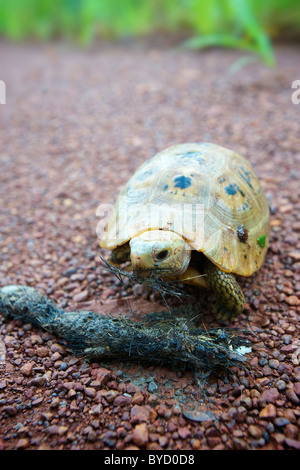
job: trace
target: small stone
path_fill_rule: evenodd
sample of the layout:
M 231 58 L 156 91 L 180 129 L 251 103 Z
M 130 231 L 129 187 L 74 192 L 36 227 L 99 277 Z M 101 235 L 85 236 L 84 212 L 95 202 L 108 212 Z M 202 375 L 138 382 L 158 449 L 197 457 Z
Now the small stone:
M 148 428 L 146 423 L 140 423 L 135 426 L 133 433 L 133 438 L 132 436 L 133 441 L 137 446 L 142 447 L 146 445 L 149 439 L 149 437 Z
M 132 401 L 131 397 L 129 397 L 122 395 L 120 395 L 115 398 L 113 403 L 115 407 L 116 406 L 125 406 L 131 404 Z
M 298 382 L 294 383 L 294 386 L 293 386 L 295 394 L 299 396 L 300 396 L 300 382 Z
M 298 426 L 297 426 L 293 424 L 289 423 L 285 426 L 284 433 L 287 437 L 287 438 L 296 439 L 297 439 L 298 435 Z
M 43 402 L 43 397 L 36 397 L 38 398 L 34 398 L 31 403 L 32 405 L 33 406 L 37 406 Z
M 48 348 L 46 347 L 41 347 L 37 348 L 36 352 L 39 357 L 47 357 L 49 352 Z
M 97 395 L 97 397 L 101 398 L 102 396 L 108 403 L 112 403 L 114 400 L 119 394 L 119 392 L 115 390 L 100 390 Z
M 126 392 L 130 394 L 135 394 L 137 392 L 137 388 L 134 384 L 130 383 L 128 384 L 127 384 L 126 388 Z
M 265 390 L 262 394 L 263 397 L 267 402 L 272 403 L 276 402 L 276 401 L 279 397 L 279 393 L 277 389 L 278 388 L 272 388 Z
M 94 398 L 96 395 L 96 390 L 94 388 L 90 387 L 86 387 L 84 391 L 85 395 L 90 398 Z
M 191 431 L 186 427 L 183 427 L 178 429 L 178 434 L 181 439 L 185 439 L 189 437 L 191 435 Z
M 263 432 L 263 430 L 259 428 L 260 427 L 254 425 L 250 425 L 248 428 L 248 431 L 250 435 L 256 439 L 258 439 L 262 436 Z
M 29 362 L 25 364 L 20 368 L 21 375 L 22 374 L 26 376 L 30 376 L 32 372 L 33 366 L 33 364 Z
M 54 353 L 58 352 L 60 354 L 64 354 L 64 348 L 59 344 L 57 343 L 55 343 L 51 345 L 50 350 Z
M 213 420 L 215 420 L 215 417 L 211 411 L 206 411 L 206 412 L 198 410 L 190 409 L 184 409 L 183 412 L 184 417 L 193 421 L 202 422 Z
M 143 422 L 147 422 L 150 418 L 150 411 L 148 407 L 146 406 L 144 406 L 134 405 L 131 410 L 131 418 L 130 420 L 131 424 L 134 424 Z
M 159 444 L 161 447 L 165 447 L 168 443 L 168 440 L 167 436 L 160 436 L 158 440 Z
M 285 298 L 285 302 L 292 306 L 298 306 L 300 304 L 300 300 L 297 296 L 293 295 L 290 296 Z
M 51 361 L 55 362 L 59 360 L 61 358 L 61 354 L 57 351 L 50 356 Z
M 79 303 L 85 301 L 89 296 L 89 292 L 88 290 L 84 290 L 78 293 L 79 294 L 74 295 L 74 299 L 73 297 L 74 302 L 78 302 Z
M 245 440 L 239 438 L 235 438 L 234 437 L 233 442 L 234 449 L 239 450 L 250 450 L 250 446 L 249 445 Z
M 5 407 L 4 410 L 9 416 L 14 416 L 16 415 L 18 411 L 16 406 L 10 405 L 9 405 Z
M 269 366 L 273 369 L 277 369 L 279 365 L 279 361 L 276 359 L 271 359 L 269 362 Z
M 289 447 L 293 448 L 297 450 L 300 450 L 300 441 L 298 440 L 287 438 L 285 440 L 286 445 Z
M 65 435 L 67 433 L 68 429 L 68 427 L 64 426 L 63 427 L 62 425 L 58 427 L 58 435 L 61 436 Z
M 300 403 L 300 399 L 299 399 L 294 391 L 295 390 L 290 389 L 286 392 L 286 396 L 293 404 L 298 405 Z
M 51 408 L 49 409 L 54 409 L 58 408 L 58 407 L 60 403 L 60 399 L 57 397 L 55 397 L 51 402 L 49 406 Z
M 154 393 L 158 391 L 158 387 L 157 384 L 153 381 L 151 381 L 148 386 L 148 390 L 150 393 Z
M 95 430 L 91 429 L 90 429 L 88 433 L 88 434 L 87 438 L 89 442 L 95 442 L 97 439 L 97 434 Z
M 276 387 L 279 391 L 283 392 L 282 391 L 286 390 L 286 383 L 282 380 L 278 380 L 278 382 L 276 383 Z
M 101 403 L 100 404 L 93 406 L 90 411 L 90 414 L 94 416 L 98 416 L 102 414 L 103 410 L 103 407 Z
M 198 439 L 196 438 L 191 441 L 191 445 L 194 451 L 195 450 L 199 450 L 201 447 L 201 441 Z
M 277 417 L 279 418 L 275 418 L 274 423 L 277 427 L 281 427 L 285 426 L 291 422 L 286 418 L 282 417 Z
M 135 406 L 135 404 L 138 405 L 142 404 L 144 401 L 144 395 L 140 392 L 138 392 L 134 394 L 132 398 L 132 402 Z
M 0 388 L 1 390 L 5 388 L 6 388 L 7 384 L 6 380 L 5 379 L 1 381 L 0 384 Z
M 71 388 L 72 389 L 69 389 L 67 396 L 69 399 L 74 399 L 77 394 L 75 390 Z
M 111 377 L 112 373 L 110 370 L 103 368 L 99 368 L 96 373 L 97 381 L 102 385 L 106 384 Z
M 101 388 L 101 386 L 100 381 L 99 383 L 96 379 L 94 382 L 93 380 L 90 384 L 90 386 L 96 390 L 102 389 Z
M 51 425 L 46 428 L 46 432 L 51 435 L 55 435 L 58 434 L 59 430 L 59 426 L 54 424 L 52 425 Z
M 23 449 L 27 448 L 30 442 L 29 438 L 25 437 L 26 438 L 20 438 L 16 443 L 16 448 L 19 449 Z
M 64 382 L 63 385 L 64 388 L 68 390 L 73 389 L 74 389 L 75 385 L 75 382 Z
M 275 418 L 277 413 L 276 408 L 272 403 L 268 404 L 260 411 L 259 416 L 261 418 L 270 419 Z

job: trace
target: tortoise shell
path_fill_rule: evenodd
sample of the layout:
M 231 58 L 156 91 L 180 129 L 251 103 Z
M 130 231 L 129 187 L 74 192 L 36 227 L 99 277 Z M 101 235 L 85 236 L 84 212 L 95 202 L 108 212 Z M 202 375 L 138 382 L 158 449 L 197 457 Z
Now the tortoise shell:
M 133 237 L 145 231 L 156 229 L 171 230 L 179 234 L 196 250 L 201 252 L 223 271 L 248 276 L 260 268 L 267 250 L 269 238 L 269 207 L 266 197 L 249 161 L 231 150 L 209 143 L 186 143 L 167 148 L 142 165 L 134 174 L 122 190 L 107 223 L 100 245 L 102 248 L 113 249 L 126 243 Z

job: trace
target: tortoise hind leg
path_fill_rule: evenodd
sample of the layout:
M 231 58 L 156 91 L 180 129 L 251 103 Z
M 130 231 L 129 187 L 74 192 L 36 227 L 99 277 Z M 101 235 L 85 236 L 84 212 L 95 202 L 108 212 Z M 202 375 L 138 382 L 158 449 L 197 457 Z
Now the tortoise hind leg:
M 204 271 L 206 275 L 206 280 L 209 286 L 215 293 L 217 297 L 217 304 L 218 318 L 225 319 L 232 319 L 243 311 L 245 304 L 245 300 L 244 295 L 234 275 L 230 273 L 226 273 L 222 271 L 215 265 L 211 262 L 208 259 L 205 264 Z

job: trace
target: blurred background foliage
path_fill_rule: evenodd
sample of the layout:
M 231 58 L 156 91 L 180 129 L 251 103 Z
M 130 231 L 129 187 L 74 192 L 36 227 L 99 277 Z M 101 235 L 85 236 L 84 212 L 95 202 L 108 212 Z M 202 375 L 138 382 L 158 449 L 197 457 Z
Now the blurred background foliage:
M 166 33 L 179 34 L 186 39 L 183 46 L 195 49 L 212 46 L 239 48 L 259 54 L 268 65 L 275 63 L 271 43 L 271 39 L 300 38 L 300 0 L 0 0 L 0 34 L 11 40 L 47 40 L 59 38 L 75 41 L 83 45 L 89 45 L 99 38 L 123 38 Z

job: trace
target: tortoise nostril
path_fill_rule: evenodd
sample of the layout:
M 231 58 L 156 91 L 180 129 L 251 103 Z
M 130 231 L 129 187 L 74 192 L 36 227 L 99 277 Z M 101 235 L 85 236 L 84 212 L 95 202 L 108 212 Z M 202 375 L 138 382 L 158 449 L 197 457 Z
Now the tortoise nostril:
M 165 259 L 168 255 L 168 250 L 163 250 L 156 255 L 156 260 L 161 261 Z

